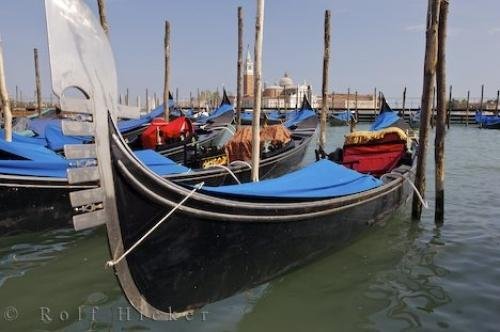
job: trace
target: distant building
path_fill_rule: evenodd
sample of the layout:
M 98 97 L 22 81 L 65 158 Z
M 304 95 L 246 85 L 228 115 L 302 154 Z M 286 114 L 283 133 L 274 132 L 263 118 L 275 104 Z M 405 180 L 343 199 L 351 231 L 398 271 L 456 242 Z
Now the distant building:
M 245 71 L 243 77 L 243 97 L 253 97 L 254 95 L 254 66 L 253 62 L 251 58 L 250 51 L 247 52 L 247 57 L 245 67 Z
M 305 94 L 313 105 L 315 101 L 316 97 L 311 94 L 311 86 L 307 84 L 295 84 L 292 78 L 286 72 L 283 77 L 279 79 L 278 83 L 274 85 L 266 86 L 263 92 L 263 107 L 266 108 L 293 109 L 300 107 Z

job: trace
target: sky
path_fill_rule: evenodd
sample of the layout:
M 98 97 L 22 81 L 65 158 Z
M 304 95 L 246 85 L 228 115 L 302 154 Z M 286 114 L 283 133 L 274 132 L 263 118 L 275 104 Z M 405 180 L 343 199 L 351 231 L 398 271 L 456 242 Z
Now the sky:
M 419 99 L 421 94 L 425 45 L 425 27 L 427 0 L 266 0 L 265 11 L 263 58 L 263 75 L 265 83 L 274 84 L 286 71 L 297 82 L 308 82 L 316 93 L 321 93 L 324 10 L 332 10 L 332 58 L 330 66 L 330 90 L 341 92 L 349 89 L 371 94 L 375 86 L 389 97 L 398 97 L 407 85 L 409 98 Z M 161 92 L 163 83 L 163 55 L 164 21 L 169 19 L 172 29 L 172 67 L 171 86 L 179 88 L 180 98 L 188 98 L 190 91 L 196 96 L 197 89 L 221 89 L 223 85 L 230 91 L 235 92 L 237 49 L 237 7 L 242 5 L 244 13 L 245 44 L 253 50 L 256 0 L 169 0 L 107 0 L 107 10 L 111 33 L 110 38 L 116 59 L 120 91 L 129 88 L 132 96 L 145 94 L 145 90 Z M 479 97 L 481 83 L 486 85 L 486 96 L 493 98 L 500 86 L 500 0 L 451 0 L 449 22 L 447 73 L 455 96 L 465 96 L 469 88 L 473 97 Z M 0 32 L 3 42 L 7 84 L 12 95 L 17 84 L 26 98 L 32 98 L 34 89 L 33 48 L 40 48 L 40 54 L 43 96 L 51 95 L 43 1 L 37 0 L 3 0 L 0 9 Z M 91 6 L 97 15 L 96 0 L 84 0 Z

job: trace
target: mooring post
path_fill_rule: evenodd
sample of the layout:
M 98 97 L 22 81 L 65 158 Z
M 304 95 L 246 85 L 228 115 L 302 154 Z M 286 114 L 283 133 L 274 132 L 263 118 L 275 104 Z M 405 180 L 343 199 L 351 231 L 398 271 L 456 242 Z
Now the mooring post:
M 140 96 L 137 96 L 136 99 L 137 106 L 141 111 L 141 105 L 142 107 L 141 103 L 141 99 Z
M 255 29 L 254 61 L 254 105 L 252 131 L 252 181 L 255 182 L 259 181 L 260 155 L 260 120 L 262 96 L 262 83 L 261 79 L 262 73 L 262 48 L 263 40 L 264 18 L 264 0 L 257 0 L 257 9 Z
M 332 99 L 332 112 L 335 112 L 335 91 L 332 91 L 331 97 Z
M 39 115 L 41 115 L 42 104 L 41 87 L 41 83 L 39 65 L 39 61 L 38 50 L 36 47 L 34 50 L 34 58 L 35 74 L 36 96 L 37 110 Z
M 145 104 L 146 108 L 146 112 L 148 112 L 149 114 L 150 108 L 149 91 L 146 87 L 145 94 L 146 102 L 145 100 L 146 106 Z
M 4 135 L 5 141 L 10 142 L 12 141 L 12 115 L 10 102 L 7 87 L 5 76 L 5 70 L 3 54 L 3 43 L 0 36 L 0 100 L 3 111 L 4 121 Z
M 499 114 L 499 104 L 500 94 L 500 90 L 497 90 L 496 102 L 495 107 L 495 116 L 498 116 Z
M 355 91 L 355 119 L 353 125 L 353 127 L 355 127 L 359 119 L 359 115 L 358 100 L 358 91 Z
M 179 89 L 177 86 L 175 94 L 175 105 L 178 105 L 179 101 Z
M 17 108 L 18 107 L 19 99 L 19 89 L 17 85 L 16 84 L 15 91 L 15 99 L 14 108 Z
M 435 120 L 436 106 L 436 88 L 434 85 L 433 89 L 432 102 L 432 113 L 430 122 L 431 128 L 434 128 L 435 124 Z
M 125 103 L 128 107 L 129 105 L 129 90 L 130 89 L 126 88 L 125 101 Z
M 373 119 L 374 121 L 377 115 L 377 89 L 375 86 L 374 90 L 373 99 Z
M 350 88 L 348 88 L 347 95 L 347 110 L 349 118 L 349 126 L 351 134 L 353 131 L 354 133 L 354 118 L 352 115 L 351 109 L 350 106 Z
M 405 86 L 403 91 L 402 108 L 402 116 L 403 120 L 405 119 L 405 115 L 406 99 L 407 87 Z
M 168 122 L 170 117 L 169 102 L 169 93 L 170 71 L 170 54 L 171 50 L 170 43 L 170 24 L 168 20 L 166 20 L 165 23 L 164 49 L 164 89 L 163 93 L 164 115 L 164 119 Z
M 439 14 L 438 43 L 438 53 L 436 77 L 438 94 L 437 103 L 437 111 L 438 111 L 436 124 L 435 147 L 435 210 L 435 224 L 442 224 L 444 220 L 444 191 L 445 169 L 445 158 L 444 151 L 445 147 L 446 123 L 447 118 L 446 114 L 446 51 L 447 25 L 448 10 L 449 6 L 448 0 L 441 0 Z M 450 93 L 448 103 L 451 106 L 452 87 L 450 85 Z M 448 120 L 448 129 L 449 127 L 450 117 L 451 113 L 449 113 Z
M 319 151 L 325 151 L 326 147 L 326 127 L 328 108 L 328 97 L 329 71 L 330 49 L 330 43 L 331 39 L 330 34 L 330 24 L 331 14 L 330 10 L 326 10 L 324 20 L 324 47 L 323 60 L 322 93 L 322 107 L 320 121 L 320 130 Z
M 237 85 L 236 118 L 236 124 L 238 128 L 241 124 L 241 113 L 243 89 L 243 79 L 242 75 L 243 67 L 243 10 L 241 6 L 237 8 L 238 31 L 238 40 L 237 63 Z
M 425 196 L 425 181 L 426 157 L 428 145 L 429 125 L 432 113 L 432 97 L 436 71 L 437 53 L 438 20 L 439 14 L 440 0 L 429 0 L 427 15 L 426 42 L 424 69 L 423 85 L 421 107 L 421 121 L 419 135 L 419 141 L 418 158 L 415 182 L 416 188 L 424 198 Z M 415 192 L 413 197 L 412 208 L 412 217 L 420 220 L 422 211 L 422 204 Z
M 449 94 L 446 120 L 447 129 L 450 129 L 452 110 L 453 105 L 452 104 L 452 85 L 450 85 L 449 90 Z M 440 16 L 439 38 L 444 38 L 446 39 L 446 34 L 445 36 L 441 36 L 441 18 Z M 441 39 L 439 39 L 438 42 L 438 47 L 440 47 L 442 42 Z M 441 5 L 440 15 L 444 7 L 444 5 Z M 449 1 L 447 0 L 440 0 L 444 2 Z M 437 69 L 439 72 L 439 62 L 438 65 L 438 69 Z M 447 12 L 448 8 L 446 5 L 446 10 Z M 444 29 L 446 33 L 446 28 L 444 28 Z M 438 56 L 438 62 L 439 60 L 439 54 Z M 446 43 L 443 47 L 445 47 Z M 445 58 L 443 61 L 445 62 Z M 438 51 L 439 53 L 439 48 Z
M 105 0 L 97 0 L 100 20 L 101 25 L 104 31 L 108 37 L 109 39 L 109 26 L 107 20 L 106 11 L 106 7 Z
M 480 112 L 483 112 L 484 94 L 484 84 L 482 84 L 481 87 L 481 91 L 480 106 Z
M 466 126 L 470 125 L 469 124 L 469 118 L 470 102 L 470 90 L 467 91 L 466 109 Z

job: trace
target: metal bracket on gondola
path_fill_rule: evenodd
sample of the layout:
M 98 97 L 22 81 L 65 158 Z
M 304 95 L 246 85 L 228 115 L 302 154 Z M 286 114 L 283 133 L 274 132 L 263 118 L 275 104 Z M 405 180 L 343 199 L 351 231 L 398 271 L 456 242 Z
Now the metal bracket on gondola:
M 76 144 L 72 145 L 65 145 L 64 148 L 64 153 L 67 159 L 95 159 L 97 155 L 96 152 L 96 148 L 95 144 Z

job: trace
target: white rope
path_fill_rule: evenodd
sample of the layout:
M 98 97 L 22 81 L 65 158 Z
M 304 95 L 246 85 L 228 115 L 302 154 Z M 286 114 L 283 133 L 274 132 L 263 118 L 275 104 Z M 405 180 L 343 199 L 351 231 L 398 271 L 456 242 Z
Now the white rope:
M 207 168 L 209 169 L 218 168 L 226 170 L 235 180 L 238 184 L 242 184 L 241 183 L 234 173 L 228 167 L 221 165 L 214 165 Z
M 252 169 L 252 165 L 248 162 L 240 160 L 236 160 L 234 161 L 229 164 L 230 166 L 233 165 L 238 165 L 238 164 L 246 166 L 250 169 Z
M 403 175 L 403 174 L 391 172 L 392 173 L 385 174 L 381 176 L 381 180 L 382 179 L 385 177 L 394 176 L 402 178 L 407 181 L 408 181 L 413 190 L 417 195 L 422 205 L 425 209 L 428 209 L 429 207 L 428 202 L 424 200 L 424 199 L 421 194 L 416 187 L 409 177 Z
M 124 253 L 117 259 L 106 262 L 106 267 L 110 267 L 114 266 L 119 263 L 138 246 L 152 233 L 166 220 L 181 206 L 198 190 L 202 188 L 205 182 L 203 182 L 196 185 L 190 193 L 180 202 L 164 217 L 158 222 L 147 232 L 136 242 Z

